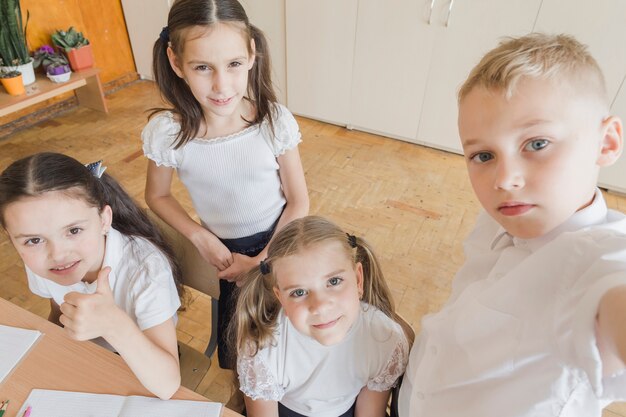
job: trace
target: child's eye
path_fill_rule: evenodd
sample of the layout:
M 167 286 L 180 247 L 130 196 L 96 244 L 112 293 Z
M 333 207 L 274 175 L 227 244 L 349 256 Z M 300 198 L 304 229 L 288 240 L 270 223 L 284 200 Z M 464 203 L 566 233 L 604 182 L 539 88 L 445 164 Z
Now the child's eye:
M 333 277 L 328 280 L 328 284 L 331 286 L 336 286 L 340 284 L 343 280 L 343 278 L 337 277 Z
M 230 63 L 230 66 L 234 68 L 241 67 L 239 66 L 243 65 L 242 63 L 238 61 L 235 61 Z
M 492 154 L 488 152 L 480 152 L 471 156 L 470 160 L 472 161 L 480 164 L 485 163 L 494 158 Z
M 75 228 L 71 228 L 69 231 L 70 234 L 73 235 L 79 234 L 83 229 L 78 227 L 73 227 Z
M 303 296 L 306 295 L 306 291 L 303 289 L 296 289 L 290 293 L 290 297 L 298 298 Z
M 549 145 L 549 141 L 545 139 L 534 139 L 536 140 L 532 140 L 525 145 L 524 150 L 529 151 L 537 151 L 542 149 Z
M 209 70 L 209 69 L 208 65 L 200 64 L 202 65 L 197 65 L 193 67 L 194 71 L 200 71 L 200 72 Z
M 24 242 L 26 246 L 34 246 L 40 244 L 42 241 L 42 239 L 38 237 L 34 237 L 29 239 Z

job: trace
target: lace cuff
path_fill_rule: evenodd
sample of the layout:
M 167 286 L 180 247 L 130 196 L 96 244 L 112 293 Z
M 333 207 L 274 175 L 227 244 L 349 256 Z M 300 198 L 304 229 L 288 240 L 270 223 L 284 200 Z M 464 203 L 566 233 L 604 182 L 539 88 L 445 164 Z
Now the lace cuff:
M 240 385 L 240 390 L 248 397 L 253 400 L 259 400 L 280 401 L 284 394 L 284 389 L 278 383 L 275 376 L 271 372 L 265 361 L 262 360 L 257 352 L 257 355 L 251 357 L 240 353 L 237 362 L 237 368 Z
M 406 338 L 402 337 L 394 349 L 387 363 L 380 373 L 368 382 L 367 388 L 373 391 L 384 392 L 394 387 L 398 379 L 404 372 L 407 366 L 409 351 L 409 346 Z

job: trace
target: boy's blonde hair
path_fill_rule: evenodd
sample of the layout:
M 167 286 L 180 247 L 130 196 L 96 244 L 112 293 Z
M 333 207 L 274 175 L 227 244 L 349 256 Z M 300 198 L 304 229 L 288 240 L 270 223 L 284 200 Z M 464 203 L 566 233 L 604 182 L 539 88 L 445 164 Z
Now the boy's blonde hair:
M 234 323 L 231 323 L 230 334 L 231 343 L 235 343 L 238 352 L 252 345 L 253 352 L 245 352 L 251 355 L 273 342 L 273 334 L 276 327 L 276 320 L 281 306 L 273 291 L 276 281 L 272 263 L 278 259 L 299 253 L 316 244 L 333 241 L 340 242 L 346 257 L 350 258 L 355 266 L 358 261 L 363 265 L 363 292 L 362 301 L 374 306 L 393 319 L 397 321 L 390 290 L 384 277 L 378 261 L 368 243 L 359 237 L 349 236 L 336 225 L 323 217 L 315 216 L 309 216 L 292 221 L 276 234 L 268 249 L 268 257 L 265 262 L 269 267 L 270 271 L 263 274 L 258 266 L 252 269 L 246 276 L 238 298 Z
M 598 64 L 588 51 L 586 47 L 571 36 L 562 34 L 554 35 L 538 33 L 532 33 L 518 38 L 508 38 L 503 41 L 495 48 L 487 53 L 473 69 L 459 91 L 458 96 L 459 103 L 465 98 L 474 87 L 482 87 L 489 90 L 502 91 L 506 98 L 510 98 L 515 91 L 517 83 L 524 78 L 564 80 L 577 89 L 594 95 L 608 106 L 608 101 L 603 74 Z

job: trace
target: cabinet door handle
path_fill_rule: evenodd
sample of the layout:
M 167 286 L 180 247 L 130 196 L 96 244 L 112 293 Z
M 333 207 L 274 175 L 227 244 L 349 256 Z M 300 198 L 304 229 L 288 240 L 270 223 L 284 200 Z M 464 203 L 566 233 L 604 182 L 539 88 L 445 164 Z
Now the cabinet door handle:
M 427 24 L 430 25 L 431 23 L 431 19 L 435 2 L 435 0 L 431 0 L 430 4 L 430 8 L 428 18 Z
M 447 19 L 446 17 L 445 27 L 448 27 L 449 25 L 451 14 L 451 13 L 453 6 L 454 0 L 450 0 L 448 10 Z

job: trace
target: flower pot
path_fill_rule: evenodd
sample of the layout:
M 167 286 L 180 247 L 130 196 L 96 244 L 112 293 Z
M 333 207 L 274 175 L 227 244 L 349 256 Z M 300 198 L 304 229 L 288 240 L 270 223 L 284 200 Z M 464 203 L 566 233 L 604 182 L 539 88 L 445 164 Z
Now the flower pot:
M 0 67 L 0 70 L 15 70 L 19 71 L 22 75 L 23 83 L 24 86 L 29 85 L 35 82 L 35 75 L 33 65 L 33 59 L 31 58 L 29 62 L 25 64 L 16 66 L 4 66 Z
M 59 83 L 67 82 L 70 78 L 71 74 L 71 72 L 66 72 L 68 73 L 59 74 L 57 75 L 47 74 L 47 76 L 52 82 Z
M 93 67 L 94 63 L 93 55 L 90 43 L 89 44 L 76 49 L 71 49 L 67 54 L 70 65 L 73 71 L 77 71 Z
M 11 78 L 0 78 L 0 81 L 8 94 L 16 96 L 18 95 L 25 94 L 25 89 L 21 73 L 19 76 Z

